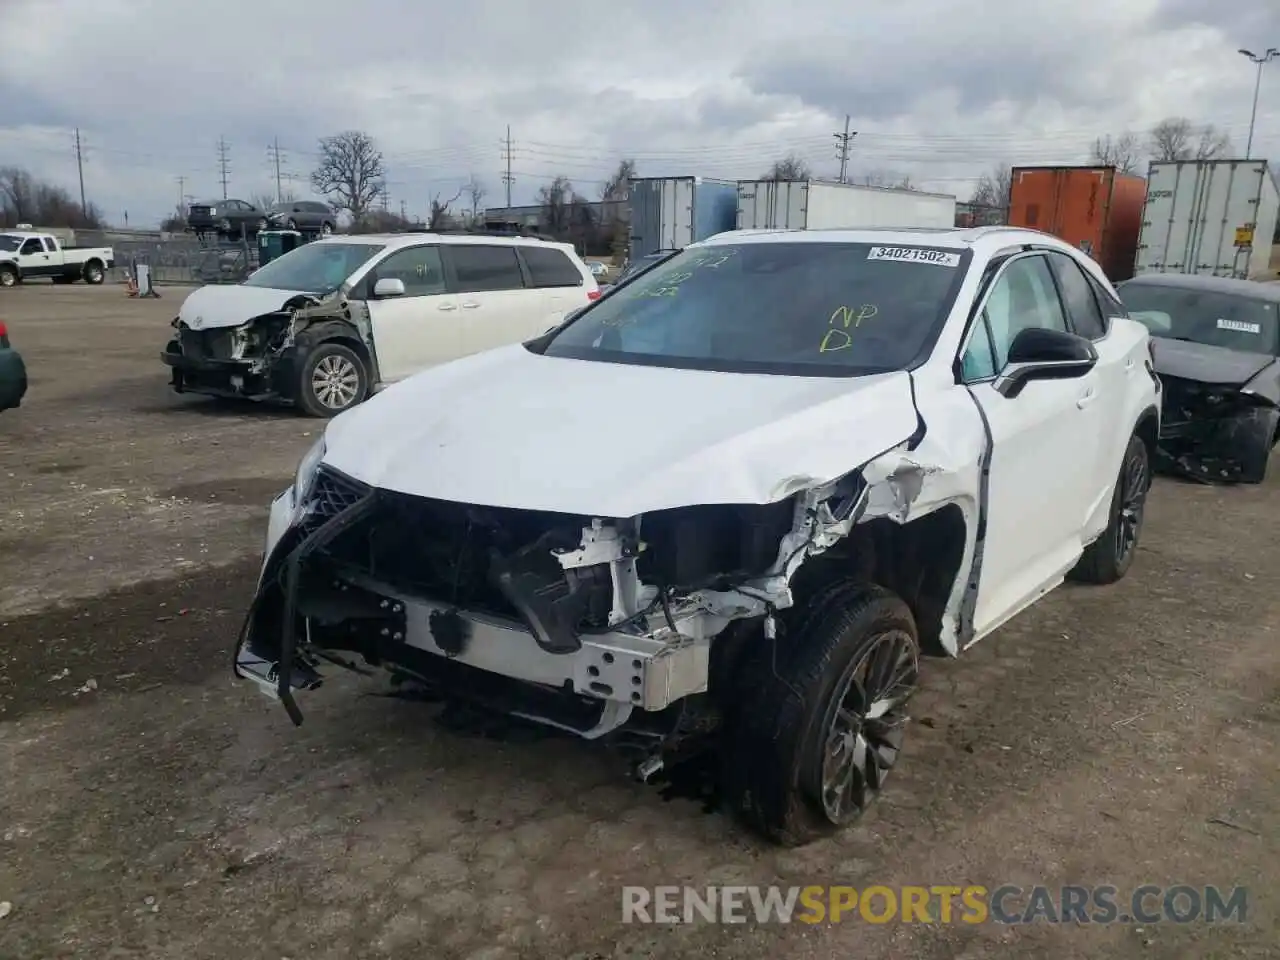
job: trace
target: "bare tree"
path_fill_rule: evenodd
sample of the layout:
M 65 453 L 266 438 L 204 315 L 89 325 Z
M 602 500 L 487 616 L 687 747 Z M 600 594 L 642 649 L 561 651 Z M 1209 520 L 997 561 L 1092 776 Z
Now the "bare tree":
M 260 210 L 268 210 L 278 203 L 290 203 L 299 199 L 295 192 L 288 189 L 283 189 L 278 201 L 274 194 L 263 192 L 257 192 L 250 195 L 249 201 Z
M 762 179 L 777 181 L 799 181 L 811 179 L 811 170 L 807 162 L 794 153 L 792 153 L 774 163 L 770 169 L 763 175 Z
M 975 206 L 1002 209 L 1008 208 L 1012 176 L 1011 166 L 1001 163 L 980 177 L 969 202 Z
M 1106 135 L 1095 140 L 1092 149 L 1092 160 L 1102 166 L 1113 166 L 1121 173 L 1130 174 L 1137 172 L 1141 159 L 1141 149 L 1139 138 L 1132 132 L 1126 131 L 1118 136 Z
M 16 167 L 0 168 L 0 227 L 15 226 L 21 222 L 41 227 L 63 227 L 87 229 L 97 229 L 106 225 L 101 210 L 91 203 L 85 210 L 68 190 L 60 186 L 38 180 L 27 171 Z
M 451 205 L 461 197 L 466 189 L 465 185 L 459 188 L 452 198 L 447 201 L 441 201 L 441 195 L 437 194 L 431 201 L 428 229 L 435 232 L 449 227 Z
M 626 201 L 629 196 L 629 182 L 636 177 L 636 160 L 624 158 L 602 187 L 600 199 L 606 203 Z
M 473 174 L 463 188 L 467 194 L 470 205 L 470 215 L 473 222 L 479 220 L 479 213 L 487 194 L 487 189 L 481 180 Z
M 546 232 L 554 236 L 563 235 L 568 229 L 571 217 L 571 207 L 575 198 L 575 193 L 571 182 L 565 176 L 556 176 L 551 183 L 541 188 L 539 192 L 539 203 L 541 207 L 540 219 Z
M 878 170 L 872 170 L 859 177 L 857 181 L 860 185 L 893 189 L 910 190 L 914 189 L 910 176 L 903 176 L 899 177 L 889 172 Z
M 359 222 L 376 198 L 381 196 L 385 188 L 385 171 L 383 157 L 371 137 L 360 131 L 351 130 L 320 139 L 320 163 L 311 175 L 311 182 L 316 191 L 329 199 L 335 208 L 348 211 L 355 222 Z
M 1157 124 L 1150 132 L 1150 151 L 1155 161 L 1166 161 L 1208 160 L 1217 158 L 1229 152 L 1231 148 L 1229 136 L 1210 125 L 1196 129 L 1186 117 L 1169 117 Z

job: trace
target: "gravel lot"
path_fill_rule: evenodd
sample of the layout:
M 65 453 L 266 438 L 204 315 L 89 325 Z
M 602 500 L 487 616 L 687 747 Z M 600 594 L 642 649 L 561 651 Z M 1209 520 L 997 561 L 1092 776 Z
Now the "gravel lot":
M 577 741 L 493 739 L 443 728 L 428 707 L 377 697 L 378 682 L 345 679 L 308 698 L 304 728 L 230 675 L 231 648 L 256 575 L 269 498 L 285 485 L 319 426 L 291 412 L 173 395 L 158 357 L 183 290 L 165 289 L 161 300 L 129 300 L 116 288 L 34 286 L 0 292 L 0 313 L 27 359 L 33 383 L 23 409 L 0 415 L 0 896 L 0 957 L 270 958 L 431 957 L 723 958 L 1280 957 L 1280 568 L 1274 567 L 1280 479 L 1261 488 L 1217 489 L 1161 480 L 1153 492 L 1142 551 L 1128 579 L 1112 589 L 1064 588 L 956 662 L 930 662 L 905 760 L 879 807 L 842 838 L 789 853 L 755 843 L 721 815 L 620 778 L 608 757 Z M 619 922 L 622 884 L 1112 884 L 1125 890 L 1146 883 L 1250 886 L 1247 924 L 1037 926 L 885 924 L 646 927 Z

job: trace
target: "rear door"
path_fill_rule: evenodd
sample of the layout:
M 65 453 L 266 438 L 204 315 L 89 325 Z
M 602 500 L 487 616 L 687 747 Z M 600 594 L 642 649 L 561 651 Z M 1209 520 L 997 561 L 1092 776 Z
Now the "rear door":
M 1094 492 L 1081 523 L 1085 538 L 1089 539 L 1107 525 L 1109 503 L 1133 423 L 1126 422 L 1135 379 L 1146 376 L 1144 365 L 1146 346 L 1131 325 L 1112 323 L 1113 317 L 1123 317 L 1123 307 L 1111 300 L 1077 263 L 1064 254 L 1052 252 L 1048 255 L 1072 329 L 1093 342 L 1100 358 L 1094 370 L 1079 382 L 1088 385 L 1089 391 L 1082 400 L 1090 431 L 1096 439 L 1088 454 L 1093 457 Z
M 440 246 L 422 245 L 397 250 L 378 263 L 361 282 L 368 306 L 381 379 L 385 382 L 400 380 L 421 370 L 456 357 L 462 347 L 462 324 L 457 297 L 448 291 Z M 379 299 L 372 295 L 378 279 L 400 279 L 406 289 L 403 296 Z
M 547 326 L 542 294 L 526 284 L 525 276 L 514 244 L 459 243 L 444 245 L 443 254 L 452 290 L 456 291 L 462 315 L 460 355 L 469 354 L 521 341 L 544 332 Z

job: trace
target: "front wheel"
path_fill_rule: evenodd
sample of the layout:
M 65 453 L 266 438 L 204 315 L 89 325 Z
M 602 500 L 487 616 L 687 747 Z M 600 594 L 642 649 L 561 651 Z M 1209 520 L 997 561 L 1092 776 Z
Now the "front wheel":
M 17 269 L 11 266 L 5 265 L 0 267 L 0 287 L 14 287 L 19 281 L 19 275 Z
M 333 233 L 333 226 L 326 222 L 321 224 L 321 236 L 328 236 Z
M 876 585 L 850 582 L 835 584 L 809 602 L 775 641 L 762 638 L 731 704 L 721 780 L 727 802 L 745 823 L 780 845 L 796 847 L 836 832 L 860 818 L 879 794 L 900 753 L 907 720 L 906 707 L 919 682 L 919 644 L 915 620 L 908 606 L 896 595 Z
M 310 353 L 302 365 L 297 401 L 306 413 L 314 417 L 331 418 L 364 400 L 369 391 L 368 374 L 361 358 L 351 349 L 339 343 L 330 341 L 319 344 Z
M 1109 523 L 1102 535 L 1085 549 L 1076 566 L 1070 571 L 1069 578 L 1076 581 L 1101 585 L 1114 583 L 1123 577 L 1133 562 L 1145 517 L 1145 503 L 1152 480 L 1149 452 L 1140 436 L 1134 435 L 1129 439 L 1111 502 Z

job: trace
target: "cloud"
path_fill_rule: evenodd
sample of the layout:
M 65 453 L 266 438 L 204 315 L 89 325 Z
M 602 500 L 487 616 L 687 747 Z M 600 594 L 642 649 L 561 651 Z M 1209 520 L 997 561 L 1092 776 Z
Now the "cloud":
M 1236 48 L 1280 44 L 1280 11 L 1271 0 L 1237 4 L 1192 0 L 1047 0 L 974 4 L 921 0 L 907 6 L 860 0 L 714 0 L 692 4 L 666 0 L 550 0 L 540 5 L 497 0 L 423 4 L 420 0 L 218 0 L 5 0 L 5 29 L 0 35 L 0 164 L 20 164 L 71 187 L 77 176 L 72 130 L 79 126 L 86 146 L 87 193 L 114 219 L 157 220 L 185 193 L 220 196 L 217 142 L 229 143 L 231 195 L 246 196 L 275 189 L 268 147 L 279 140 L 294 187 L 305 192 L 318 137 L 352 127 L 369 132 L 386 153 L 392 203 L 422 214 L 435 194 L 450 195 L 473 173 L 488 183 L 490 204 L 501 198 L 502 139 L 511 127 L 515 201 L 529 201 L 551 176 L 565 174 L 593 195 L 622 156 L 637 158 L 641 175 L 757 176 L 782 153 L 797 152 L 822 176 L 838 169 L 832 134 L 853 118 L 853 170 L 907 174 L 926 187 L 967 195 L 975 178 L 994 163 L 1082 162 L 1095 135 L 1148 127 L 1168 114 L 1216 124 L 1244 144 L 1255 75 Z M 1280 69 L 1266 74 L 1255 143 L 1280 160 Z

